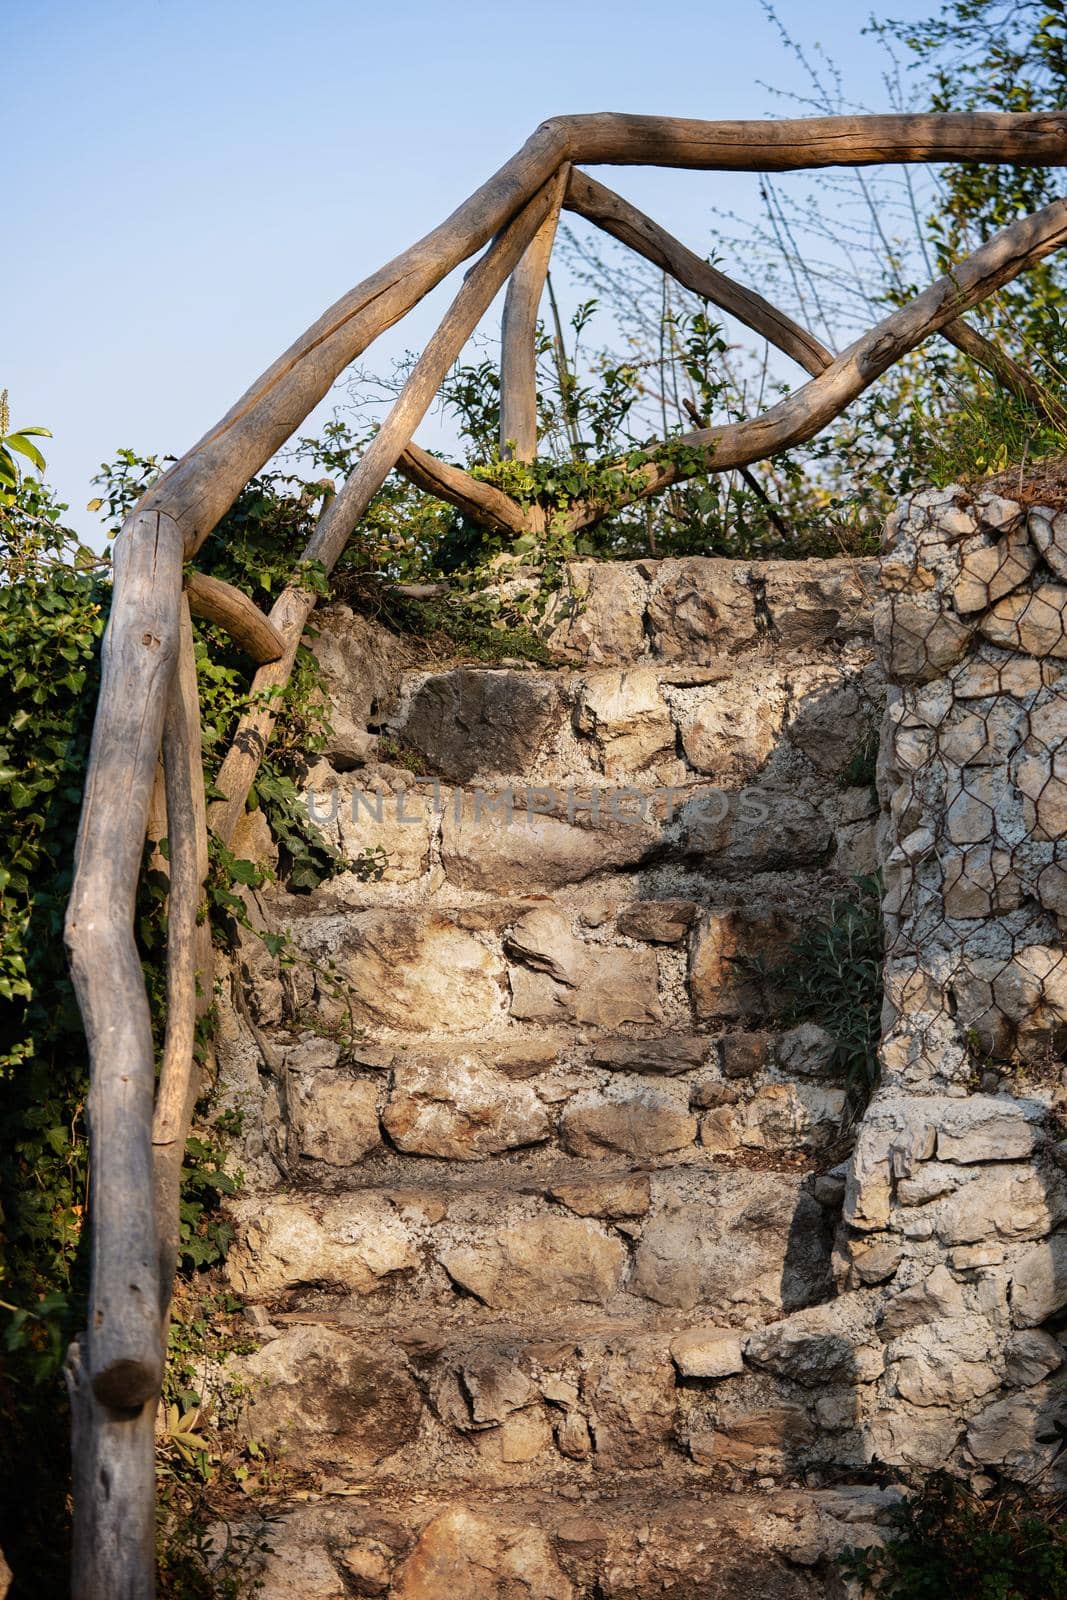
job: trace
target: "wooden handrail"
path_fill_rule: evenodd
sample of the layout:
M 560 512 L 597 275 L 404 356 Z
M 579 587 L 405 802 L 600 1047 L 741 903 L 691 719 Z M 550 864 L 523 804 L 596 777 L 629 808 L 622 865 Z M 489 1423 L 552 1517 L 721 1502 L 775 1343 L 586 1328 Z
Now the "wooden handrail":
M 836 358 L 781 311 L 711 268 L 648 218 L 573 166 L 598 162 L 766 172 L 911 160 L 1067 164 L 1067 113 L 893 115 L 711 123 L 605 113 L 552 119 L 441 225 L 341 298 L 256 381 L 231 411 L 146 493 L 116 540 L 113 589 L 66 932 L 71 968 L 90 1048 L 91 1271 L 88 1332 L 72 1345 L 68 1367 L 74 1421 L 75 1593 L 79 1600 L 148 1600 L 153 1591 L 152 1439 L 177 1242 L 178 1175 L 197 1081 L 192 1059 L 195 1022 L 211 997 L 210 929 L 196 918 L 207 860 L 190 608 L 214 617 L 257 662 L 251 709 L 223 763 L 208 821 L 224 842 L 232 835 L 274 724 L 276 695 L 288 680 L 315 596 L 294 578 L 266 617 L 232 587 L 193 573 L 182 597 L 182 570 L 251 478 L 304 420 L 346 366 L 455 268 L 484 248 L 381 428 L 338 493 L 325 505 L 303 557 L 331 570 L 375 493 L 393 467 L 498 532 L 517 533 L 535 525 L 538 512 L 420 450 L 412 438 L 449 368 L 499 290 L 511 279 L 504 333 L 504 429 L 522 460 L 536 451 L 536 400 L 531 381 L 537 305 L 560 204 L 580 212 L 802 362 L 813 380 L 759 419 L 697 431 L 682 439 L 711 472 L 757 460 L 813 435 L 900 356 L 939 330 L 973 355 L 981 338 L 958 321 L 963 312 L 1067 240 L 1067 201 L 1014 223 Z M 135 890 L 162 739 L 170 850 L 169 1022 L 158 1096 L 148 1003 L 133 933 Z M 677 459 L 648 459 L 633 496 L 652 495 L 685 474 Z M 1027 376 L 1017 364 L 982 351 L 987 366 L 1019 393 Z M 578 506 L 571 524 L 587 526 L 604 508 Z

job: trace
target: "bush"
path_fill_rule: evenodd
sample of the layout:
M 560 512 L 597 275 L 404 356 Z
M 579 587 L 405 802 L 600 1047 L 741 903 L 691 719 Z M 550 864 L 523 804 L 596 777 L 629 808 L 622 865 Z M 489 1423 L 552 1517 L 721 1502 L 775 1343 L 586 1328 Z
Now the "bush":
M 895 1534 L 881 1549 L 848 1551 L 840 1563 L 845 1574 L 865 1584 L 876 1600 L 1067 1600 L 1067 1511 L 1058 1499 L 1042 1499 L 1022 1491 L 1001 1493 L 982 1499 L 951 1475 L 939 1471 L 894 1511 Z

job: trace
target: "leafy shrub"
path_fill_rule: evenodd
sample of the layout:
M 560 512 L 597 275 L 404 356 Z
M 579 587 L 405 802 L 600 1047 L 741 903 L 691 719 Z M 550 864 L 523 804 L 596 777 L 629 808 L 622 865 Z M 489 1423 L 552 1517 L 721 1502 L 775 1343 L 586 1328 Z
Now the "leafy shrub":
M 841 1560 L 843 1573 L 864 1583 L 875 1600 L 1067 1600 L 1067 1509 L 1059 1500 L 1038 1498 L 1023 1491 L 1002 1492 L 983 1500 L 946 1472 L 937 1472 L 893 1511 L 895 1534 L 882 1548 L 849 1551 Z

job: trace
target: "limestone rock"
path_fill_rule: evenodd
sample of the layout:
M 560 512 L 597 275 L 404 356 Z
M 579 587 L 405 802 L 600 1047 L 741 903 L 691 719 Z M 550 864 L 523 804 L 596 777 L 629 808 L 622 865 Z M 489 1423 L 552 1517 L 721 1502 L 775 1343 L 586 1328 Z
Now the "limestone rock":
M 625 778 L 629 773 L 638 772 L 665 758 L 673 756 L 675 743 L 674 725 L 667 707 L 660 694 L 658 676 L 652 667 L 635 667 L 628 670 L 590 674 L 583 682 L 574 713 L 575 725 L 579 732 L 595 741 L 603 770 L 608 776 Z
M 792 1316 L 749 1333 L 743 1342 L 744 1355 L 756 1365 L 808 1387 L 849 1380 L 855 1383 L 872 1381 L 882 1371 L 883 1357 L 872 1331 L 872 1306 L 860 1296 L 842 1296 L 838 1300 L 795 1312 Z
M 290 1164 L 295 1164 L 302 1160 L 318 1160 L 337 1168 L 352 1167 L 381 1143 L 377 1108 L 378 1086 L 372 1079 L 354 1077 L 342 1071 L 296 1072 L 289 1070 L 286 1082 L 287 1147 Z
M 895 596 L 880 617 L 880 632 L 887 657 L 887 667 L 892 680 L 899 682 L 928 682 L 962 659 L 972 636 L 972 626 L 953 614 L 940 610 L 937 605 Z M 987 627 L 995 612 L 983 619 L 983 632 L 990 637 Z M 1010 605 L 1018 596 L 1012 596 L 999 604 Z
M 507 1360 L 489 1358 L 465 1363 L 462 1369 L 463 1386 L 468 1394 L 473 1421 L 480 1425 L 501 1424 L 512 1413 L 529 1405 L 535 1397 L 534 1385 L 527 1374 Z
M 953 602 L 961 615 L 981 611 L 1019 587 L 1029 576 L 1036 564 L 1037 553 L 1023 528 L 1008 534 L 994 545 L 981 544 L 965 547 L 961 563 L 960 577 L 953 594 Z
M 636 1254 L 630 1289 L 657 1304 L 689 1311 L 700 1305 L 712 1313 L 732 1306 L 750 1306 L 775 1315 L 808 1304 L 827 1291 L 829 1272 L 829 1231 L 825 1215 L 814 1199 L 774 1174 L 750 1172 L 739 1178 L 712 1179 L 705 1203 L 677 1201 L 666 1205 L 646 1221 Z
M 959 1284 L 944 1265 L 938 1264 L 922 1281 L 899 1292 L 885 1305 L 879 1320 L 879 1330 L 883 1338 L 892 1338 L 917 1325 L 927 1325 L 938 1319 L 951 1318 L 961 1315 L 964 1309 L 962 1291 Z
M 761 589 L 777 645 L 786 649 L 818 646 L 829 640 L 870 637 L 872 602 L 877 591 L 879 560 L 845 557 L 802 560 L 779 559 L 753 565 L 752 576 L 755 590 Z
M 226 1261 L 226 1275 L 237 1290 L 251 1299 L 264 1299 L 288 1289 L 322 1283 L 336 1284 L 359 1294 L 368 1294 L 390 1280 L 394 1275 L 416 1268 L 420 1264 L 408 1229 L 385 1202 L 373 1196 L 355 1195 L 312 1201 L 293 1196 L 279 1195 L 233 1202 L 231 1209 L 235 1217 L 236 1237 Z
M 1065 608 L 1067 604 L 1067 588 L 1054 584 L 1039 584 L 1034 590 L 1010 594 L 998 602 L 980 623 L 981 632 L 990 642 L 1041 659 L 1048 657 L 1059 659 L 1067 658 L 1067 627 L 1065 623 Z
M 414 792 L 410 789 L 394 792 L 378 782 L 365 789 L 356 784 L 344 784 L 337 793 L 335 822 L 337 841 L 346 860 L 352 862 L 373 857 L 376 880 L 387 883 L 409 883 L 421 878 L 429 867 L 430 841 L 433 824 L 433 804 L 430 796 Z M 333 802 L 318 795 L 315 801 L 317 814 L 329 816 Z
M 647 583 L 636 563 L 584 561 L 568 563 L 567 581 L 546 618 L 549 647 L 570 657 L 597 663 L 631 663 L 647 650 L 644 623 Z
M 894 1342 L 887 1351 L 890 1378 L 896 1392 L 911 1404 L 921 1406 L 959 1406 L 991 1392 L 998 1384 L 997 1338 L 987 1319 L 971 1316 L 937 1319 L 907 1332 Z
M 775 1046 L 775 1056 L 783 1071 L 809 1076 L 823 1075 L 832 1067 L 838 1045 L 833 1035 L 815 1023 L 807 1022 L 798 1025 L 780 1035 Z
M 1022 1330 L 1012 1334 L 1005 1345 L 1005 1383 L 1019 1387 L 1030 1387 L 1043 1380 L 1063 1365 L 1065 1357 L 1062 1345 L 1050 1335 L 1038 1328 Z
M 289 1329 L 240 1362 L 239 1371 L 247 1396 L 240 1426 L 251 1439 L 282 1449 L 292 1465 L 317 1466 L 321 1461 L 343 1465 L 361 1471 L 380 1463 L 416 1437 L 422 1408 L 421 1392 L 403 1359 L 376 1340 L 372 1344 L 317 1325 Z
M 673 1430 L 677 1400 L 674 1371 L 661 1342 L 655 1338 L 608 1344 L 598 1352 L 585 1385 L 597 1458 L 609 1467 L 652 1468 L 662 1462 Z
M 355 1595 L 372 1599 L 387 1594 L 393 1563 L 393 1552 L 378 1540 L 371 1538 L 362 1538 L 354 1541 L 338 1553 L 338 1563 L 351 1584 Z
M 950 1460 L 963 1430 L 963 1421 L 957 1409 L 945 1407 L 916 1407 L 897 1397 L 890 1406 L 876 1415 L 869 1426 L 870 1453 L 874 1461 L 892 1465 L 903 1465 L 930 1470 L 943 1468 L 946 1461 Z
M 701 1035 L 669 1034 L 659 1038 L 641 1038 L 598 1039 L 590 1048 L 589 1057 L 591 1065 L 612 1070 L 654 1075 L 683 1073 L 702 1066 L 708 1051 L 708 1040 Z
M 658 994 L 658 967 L 654 953 L 585 943 L 572 935 L 566 917 L 555 907 L 543 907 L 527 914 L 515 924 L 507 940 L 508 952 L 524 964 L 511 969 L 511 1013 L 517 1019 L 542 1022 L 574 1021 L 612 1030 L 625 1023 L 651 1023 L 661 1018 Z
M 394 699 L 397 678 L 407 663 L 409 647 L 385 628 L 353 611 L 348 605 L 334 602 L 316 609 L 314 630 L 305 636 L 305 642 L 318 660 L 326 685 L 333 715 L 346 729 L 358 731 L 379 720 Z
M 689 1378 L 719 1378 L 742 1372 L 744 1368 L 740 1336 L 737 1332 L 708 1325 L 699 1325 L 675 1336 L 670 1345 L 671 1356 L 680 1374 Z
M 700 691 L 679 715 L 679 735 L 687 763 L 695 770 L 730 786 L 751 780 L 762 770 L 780 741 L 786 713 L 787 693 L 785 685 L 776 681 L 762 662 L 759 675 L 752 673 Z
M 682 941 L 695 920 L 699 909 L 693 901 L 675 900 L 633 901 L 620 911 L 616 924 L 619 933 L 625 937 L 655 943 L 674 944 Z
M 1024 754 L 1014 765 L 1013 777 L 1016 786 L 1023 798 L 1023 820 L 1030 838 L 1043 841 L 1059 841 L 1067 830 L 1067 749 L 1060 748 L 1052 752 L 1044 751 Z
M 638 865 L 655 841 L 652 828 L 637 819 L 618 821 L 603 815 L 597 825 L 536 812 L 541 799 L 535 794 L 516 798 L 510 819 L 505 808 L 474 815 L 477 798 L 462 805 L 457 816 L 455 804 L 446 805 L 442 818 L 441 859 L 449 882 L 465 889 L 510 893 L 555 888 L 582 881 L 600 872 Z
M 595 1178 L 568 1180 L 555 1183 L 548 1191 L 549 1196 L 580 1216 L 592 1216 L 611 1219 L 623 1217 L 638 1217 L 646 1214 L 650 1206 L 650 1181 L 647 1173 L 634 1172 Z
M 845 1091 L 810 1083 L 770 1084 L 760 1089 L 745 1108 L 741 1142 L 748 1147 L 787 1151 L 819 1148 L 833 1142 L 840 1132 L 846 1101 Z
M 999 1098 L 973 1096 L 964 1100 L 949 1103 L 941 1114 L 937 1134 L 937 1158 L 942 1161 L 965 1163 L 1018 1160 L 1030 1155 L 1040 1140 L 1040 1129 L 1037 1123 L 1044 1109 L 1040 1104 L 1005 1097 Z
M 461 1160 L 473 1160 L 547 1139 L 551 1130 L 550 1118 L 542 1102 L 526 1082 L 510 1082 L 489 1069 L 461 1059 L 453 1063 L 413 1063 L 400 1066 L 395 1071 L 392 1089 L 381 1120 L 393 1143 L 407 1153 Z
M 569 1459 L 581 1461 L 587 1459 L 592 1452 L 593 1444 L 587 1420 L 582 1413 L 575 1411 L 568 1411 L 557 1425 L 556 1438 L 560 1452 Z
M 1041 1173 L 1028 1164 L 1015 1166 L 1004 1163 L 978 1169 L 968 1183 L 938 1204 L 934 1221 L 938 1238 L 945 1244 L 956 1245 L 979 1243 L 990 1239 L 1020 1240 L 1037 1238 L 1050 1231 L 1053 1221 L 1053 1197 Z
M 477 775 L 510 775 L 524 772 L 531 766 L 543 737 L 558 714 L 558 695 L 554 681 L 525 672 L 457 668 L 426 679 L 414 694 L 400 734 L 404 741 L 419 751 L 433 769 L 452 781 L 464 783 Z
M 458 1600 L 550 1600 L 574 1600 L 575 1590 L 556 1561 L 547 1537 L 532 1525 L 508 1525 L 455 1506 L 430 1522 L 397 1576 L 392 1592 L 393 1600 L 442 1600 L 449 1595 Z
M 744 569 L 736 562 L 712 558 L 669 559 L 658 564 L 646 613 L 655 655 L 666 661 L 710 662 L 755 642 L 759 630 L 753 593 L 744 580 Z
M 696 1142 L 697 1120 L 684 1105 L 648 1089 L 637 1094 L 613 1097 L 586 1095 L 570 1102 L 562 1115 L 559 1131 L 565 1147 L 577 1156 L 601 1159 L 613 1154 L 620 1154 L 635 1160 L 649 1160 L 686 1149 Z
M 408 1032 L 468 1032 L 502 1013 L 505 968 L 499 956 L 487 944 L 442 913 L 410 913 L 378 908 L 351 918 L 346 934 L 347 949 L 341 960 L 357 1016 Z
M 1027 1479 L 1048 1465 L 1060 1446 L 1054 1427 L 1062 1421 L 1064 1400 L 1067 1387 L 1062 1379 L 1054 1379 L 1014 1393 L 989 1405 L 967 1424 L 967 1445 L 975 1459 L 984 1464 L 1003 1466 L 1015 1477 Z
M 1057 577 L 1067 580 L 1067 514 L 1040 507 L 1031 507 L 1028 517 L 1028 529 L 1030 537 L 1048 565 Z
M 820 811 L 800 795 L 771 789 L 751 788 L 730 795 L 718 790 L 699 791 L 682 806 L 678 823 L 683 852 L 739 874 L 816 864 L 826 855 L 832 840 L 831 827 Z
M 691 949 L 690 966 L 690 986 L 696 1016 L 701 1020 L 742 1017 L 758 1011 L 764 998 L 759 984 L 738 965 L 746 960 L 762 959 L 772 966 L 786 959 L 788 942 L 793 930 L 789 921 L 778 911 L 750 911 L 741 907 L 709 911 L 700 920 Z
M 1017 1326 L 1034 1327 L 1046 1321 L 1067 1306 L 1067 1234 L 1056 1234 L 1027 1251 L 1013 1268 L 1011 1298 L 1013 1320 Z
M 529 1220 L 502 1229 L 476 1244 L 449 1249 L 441 1254 L 442 1265 L 453 1280 L 488 1305 L 500 1309 L 556 1308 L 562 1298 L 603 1305 L 616 1291 L 626 1257 L 624 1245 L 587 1221 L 551 1216 Z
M 845 770 L 870 731 L 868 708 L 855 676 L 845 670 L 831 666 L 800 669 L 795 675 L 787 733 L 790 743 L 805 755 L 819 773 L 833 777 Z

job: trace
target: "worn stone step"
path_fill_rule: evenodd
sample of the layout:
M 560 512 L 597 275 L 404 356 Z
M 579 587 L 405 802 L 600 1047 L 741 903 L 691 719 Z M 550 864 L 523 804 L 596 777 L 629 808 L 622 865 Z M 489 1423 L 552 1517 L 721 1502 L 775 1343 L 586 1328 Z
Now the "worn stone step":
M 537 1322 L 564 1305 L 582 1304 L 620 1315 L 655 1306 L 766 1317 L 819 1298 L 828 1290 L 832 1214 L 817 1203 L 802 1171 L 721 1165 L 672 1168 L 647 1175 L 568 1168 L 544 1186 L 512 1173 L 508 1182 L 442 1183 L 397 1188 L 366 1188 L 335 1195 L 281 1192 L 239 1198 L 231 1205 L 236 1234 L 225 1268 L 233 1286 L 249 1299 L 270 1303 L 293 1296 L 301 1306 L 345 1299 L 394 1318 L 400 1309 L 469 1324 L 506 1313 Z
M 623 1162 L 709 1165 L 724 1160 L 791 1163 L 796 1157 L 827 1161 L 840 1135 L 845 1093 L 833 1078 L 835 1041 L 809 1023 L 784 1032 L 672 1033 L 589 1036 L 591 1030 L 469 1039 L 421 1038 L 414 1047 L 332 1039 L 318 1034 L 273 1032 L 256 1043 L 247 1034 L 243 1063 L 251 1090 L 258 1090 L 264 1050 L 274 1078 L 278 1114 L 266 1134 L 273 1158 L 296 1185 L 326 1191 L 403 1181 L 412 1156 L 418 1157 L 423 1178 L 443 1179 L 487 1166 L 526 1167 L 535 1183 L 567 1156 L 590 1161 L 595 1168 Z
M 371 886 L 409 884 L 425 894 L 445 889 L 493 894 L 550 891 L 622 871 L 639 871 L 663 862 L 721 876 L 818 868 L 828 862 L 840 876 L 864 870 L 871 864 L 877 808 L 868 786 L 805 785 L 796 780 L 710 783 L 705 776 L 687 773 L 661 784 L 560 779 L 554 784 L 517 780 L 469 788 L 449 787 L 428 779 L 392 791 L 374 773 L 338 775 L 322 765 L 307 778 L 307 804 L 316 823 L 351 861 L 374 851 L 379 857 Z M 351 875 L 337 881 L 332 890 L 368 897 Z
M 413 1036 L 448 1035 L 518 1043 L 527 1031 L 568 1030 L 576 1040 L 583 1029 L 612 1035 L 630 1029 L 650 1033 L 680 1032 L 773 1014 L 783 999 L 764 972 L 788 962 L 790 941 L 821 899 L 809 886 L 791 880 L 791 897 L 703 905 L 674 899 L 589 906 L 585 912 L 541 897 L 458 906 L 396 904 L 347 907 L 325 899 L 299 911 L 273 901 L 275 920 L 290 934 L 295 958 L 282 972 L 261 942 L 248 935 L 241 950 L 250 1004 L 264 1027 L 299 1021 L 354 1045 L 366 1038 L 410 1044 Z
M 678 1312 L 608 1319 L 581 1308 L 561 1308 L 536 1328 L 499 1320 L 473 1328 L 399 1321 L 367 1327 L 353 1311 L 278 1312 L 256 1326 L 260 1349 L 236 1362 L 240 1393 L 246 1396 L 239 1426 L 244 1435 L 282 1453 L 290 1469 L 401 1482 L 494 1487 L 574 1481 L 585 1487 L 631 1471 L 657 1468 L 664 1488 L 708 1480 L 743 1484 L 755 1477 L 805 1475 L 828 1464 L 866 1466 L 874 1459 L 886 1346 L 877 1329 L 880 1296 L 863 1291 L 767 1325 L 725 1327 Z
M 844 1547 L 868 1546 L 884 1539 L 900 1491 L 857 1484 L 745 1494 L 713 1492 L 665 1493 L 653 1479 L 618 1492 L 570 1497 L 470 1491 L 452 1502 L 439 1494 L 361 1499 L 343 1491 L 283 1509 L 272 1527 L 280 1554 L 264 1558 L 261 1600 L 344 1600 L 353 1593 L 391 1600 L 506 1600 L 519 1593 L 527 1600 L 725 1600 L 823 1600 L 846 1593 L 836 1570 L 836 1556 Z

